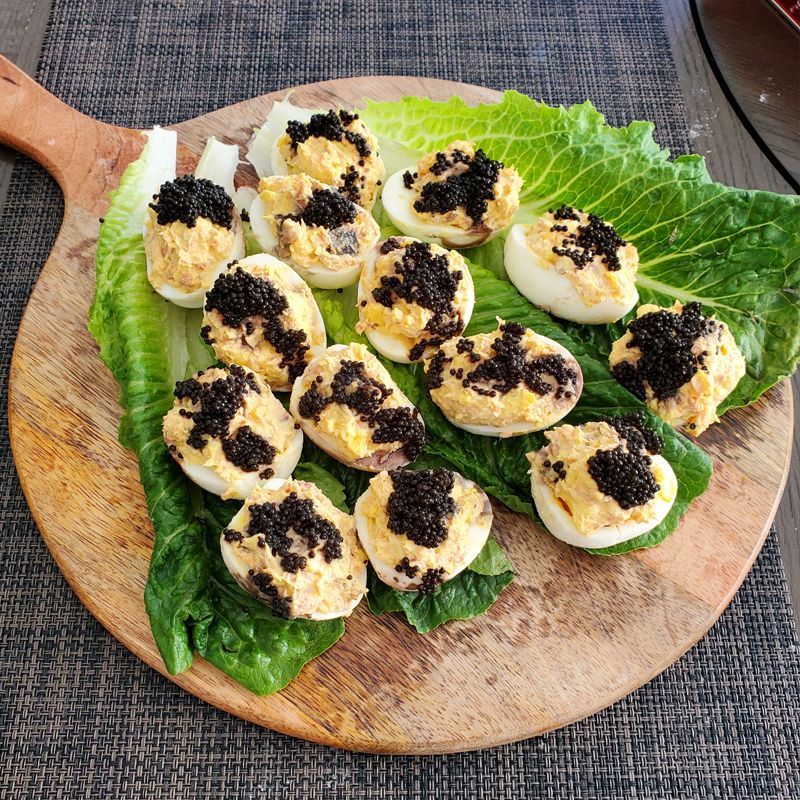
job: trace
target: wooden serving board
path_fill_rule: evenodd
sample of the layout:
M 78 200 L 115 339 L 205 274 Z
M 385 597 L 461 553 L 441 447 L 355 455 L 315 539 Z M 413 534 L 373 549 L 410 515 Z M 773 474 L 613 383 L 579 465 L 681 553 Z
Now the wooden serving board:
M 587 716 L 628 694 L 674 662 L 711 627 L 742 582 L 766 536 L 783 488 L 790 455 L 792 409 L 789 391 L 782 384 L 749 409 L 732 412 L 700 440 L 715 461 L 711 489 L 690 508 L 678 531 L 657 548 L 614 558 L 593 557 L 563 544 L 522 517 L 498 508 L 494 532 L 513 560 L 519 576 L 489 613 L 472 621 L 451 623 L 425 636 L 416 635 L 398 616 L 371 617 L 363 603 L 348 621 L 345 638 L 309 665 L 287 689 L 271 697 L 256 697 L 198 658 L 190 672 L 169 678 L 207 702 L 271 729 L 338 747 L 387 753 L 434 753 L 483 748 L 539 734 Z M 116 638 L 152 667 L 164 673 L 142 601 L 153 536 L 134 456 L 117 443 L 118 390 L 85 327 L 93 290 L 95 242 L 109 192 L 144 144 L 139 131 L 109 126 L 70 109 L 0 57 L 0 140 L 37 159 L 52 173 L 65 193 L 63 228 L 31 296 L 16 343 L 10 378 L 10 436 L 20 479 L 37 524 L 62 572 L 87 608 Z M 369 77 L 319 83 L 296 88 L 292 100 L 307 107 L 353 106 L 368 97 L 389 100 L 415 94 L 443 100 L 455 93 L 472 102 L 498 100 L 496 91 L 432 79 Z M 243 145 L 282 92 L 266 95 L 174 126 L 180 137 L 179 171 L 191 171 L 208 135 Z

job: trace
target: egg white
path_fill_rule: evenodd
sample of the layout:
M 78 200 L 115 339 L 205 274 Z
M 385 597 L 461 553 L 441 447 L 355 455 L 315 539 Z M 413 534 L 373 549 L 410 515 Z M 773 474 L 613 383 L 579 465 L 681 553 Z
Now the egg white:
M 405 573 L 398 573 L 395 568 L 396 563 L 390 563 L 380 556 L 366 517 L 363 508 L 371 488 L 368 488 L 359 498 L 354 508 L 354 516 L 360 542 L 373 568 L 381 581 L 395 589 L 403 591 L 415 591 L 419 588 L 423 576 L 419 574 L 413 578 L 409 578 Z M 493 514 L 491 504 L 485 492 L 476 485 L 459 474 L 454 472 L 455 480 L 465 487 L 477 488 L 483 496 L 484 506 L 478 520 L 468 526 L 465 537 L 465 547 L 461 558 L 452 571 L 446 574 L 444 583 L 455 577 L 470 565 L 480 553 L 488 538 L 493 522 Z
M 513 225 L 505 241 L 504 254 L 505 268 L 510 281 L 532 303 L 560 318 L 583 324 L 599 324 L 615 322 L 631 311 L 638 301 L 637 291 L 629 302 L 623 302 L 607 296 L 595 305 L 587 305 L 581 298 L 576 289 L 566 276 L 557 272 L 527 246 L 525 234 L 526 225 Z
M 406 338 L 393 335 L 385 330 L 373 330 L 368 328 L 363 332 L 374 349 L 387 358 L 397 363 L 411 364 L 409 357 L 410 348 Z M 371 299 L 371 290 L 376 287 L 375 274 L 377 261 L 380 256 L 380 244 L 378 244 L 368 258 L 360 277 L 358 287 L 358 297 L 359 309 L 361 301 L 367 301 Z M 474 287 L 470 281 L 470 290 L 466 304 L 462 310 L 462 316 L 464 327 L 468 324 L 474 310 L 475 298 Z
M 495 425 L 480 425 L 452 418 L 441 408 L 442 412 L 452 425 L 477 435 L 504 438 L 508 438 L 533 432 L 550 427 L 571 412 L 579 400 L 583 387 L 583 375 L 579 364 L 568 350 L 558 343 L 548 337 L 536 334 L 537 338 L 548 344 L 577 370 L 578 376 L 577 382 L 572 398 L 557 409 L 541 425 L 525 421 Z M 436 402 L 435 396 L 433 392 L 430 397 Z M 465 392 L 472 392 L 465 388 Z
M 227 493 L 228 498 L 244 499 L 263 479 L 258 478 L 258 472 L 248 473 L 235 481 L 230 481 L 222 478 L 212 467 L 187 463 L 183 460 L 178 460 L 179 464 L 188 478 L 207 491 L 220 496 Z M 303 443 L 303 435 L 301 430 L 296 430 L 287 450 L 281 453 L 277 453 L 273 462 L 270 466 L 277 478 L 288 478 L 295 468 L 300 459 Z
M 617 525 L 604 526 L 588 534 L 581 533 L 574 524 L 571 517 L 561 505 L 537 468 L 531 470 L 531 492 L 538 513 L 544 525 L 552 535 L 568 544 L 579 547 L 592 549 L 607 548 L 632 539 L 650 531 L 663 521 L 674 504 L 677 491 L 677 479 L 671 465 L 659 454 L 650 457 L 654 465 L 658 465 L 663 471 L 666 479 L 660 488 L 669 487 L 672 500 L 668 501 L 658 498 L 654 506 L 657 515 L 650 522 L 640 522 L 630 521 Z
M 463 249 L 481 244 L 497 236 L 501 231 L 467 231 L 452 225 L 432 222 L 422 218 L 413 208 L 418 195 L 412 190 L 405 187 L 403 180 L 403 171 L 397 171 L 386 180 L 381 197 L 384 209 L 395 227 L 408 236 L 439 244 L 448 248 Z
M 294 105 L 286 99 L 274 103 L 264 123 L 260 129 L 256 129 L 248 145 L 245 157 L 253 166 L 260 177 L 264 177 L 274 174 L 280 175 L 289 173 L 285 160 L 280 156 L 276 143 L 279 138 L 284 134 L 290 121 L 297 121 L 307 123 L 319 110 L 303 108 Z
M 333 270 L 323 267 L 316 267 L 308 268 L 300 266 L 294 262 L 287 259 L 285 263 L 289 264 L 310 286 L 325 289 L 343 288 L 352 284 L 357 280 L 361 270 L 360 263 L 347 270 Z M 266 221 L 264 204 L 259 195 L 253 202 L 249 210 L 250 222 L 253 233 L 262 248 L 268 253 L 274 254 L 278 245 L 277 239 L 271 227 Z
M 310 388 L 312 381 L 307 377 L 310 371 L 307 366 L 306 372 L 295 381 L 290 398 L 289 408 L 290 412 L 305 434 L 316 445 L 333 458 L 348 466 L 364 471 L 377 472 L 399 468 L 410 463 L 404 452 L 401 443 L 387 443 L 387 447 L 396 444 L 395 449 L 390 451 L 378 451 L 372 455 L 353 461 L 343 452 L 337 439 L 319 430 L 312 420 L 302 417 L 299 411 L 300 398 Z M 413 404 L 408 400 L 394 381 L 389 379 L 388 386 L 394 390 L 393 398 L 401 398 L 409 408 L 414 408 Z M 326 352 L 334 353 L 346 349 L 346 345 L 331 345 Z
M 248 572 L 251 567 L 247 561 L 241 557 L 239 549 L 233 543 L 225 541 L 224 535 L 220 535 L 220 547 L 225 565 L 231 574 L 244 590 L 250 593 Z M 306 618 L 319 621 L 328 620 L 349 615 L 361 600 L 363 595 L 359 595 L 355 600 L 345 603 L 339 608 L 327 613 L 312 613 Z M 366 564 L 359 564 L 353 573 L 353 581 L 356 586 L 366 590 L 367 580 L 367 571 Z M 232 519 L 228 526 L 238 529 L 243 523 L 247 508 L 243 507 Z M 274 478 L 264 482 L 263 486 L 270 490 L 280 489 L 285 482 L 285 479 Z
M 239 162 L 238 146 L 222 144 L 213 135 L 208 140 L 194 173 L 195 177 L 210 180 L 224 189 L 233 200 L 235 195 L 234 178 Z M 208 284 L 192 292 L 185 292 L 180 288 L 168 283 L 156 289 L 159 295 L 179 306 L 186 308 L 202 308 L 206 292 L 231 261 L 243 258 L 246 253 L 245 239 L 238 211 L 234 208 L 233 217 L 233 229 L 234 237 L 229 254 L 215 265 Z M 152 265 L 149 251 L 145 248 L 148 279 L 152 273 Z M 163 182 L 176 179 L 174 168 L 171 175 L 165 178 Z M 142 233 L 146 236 L 146 226 Z

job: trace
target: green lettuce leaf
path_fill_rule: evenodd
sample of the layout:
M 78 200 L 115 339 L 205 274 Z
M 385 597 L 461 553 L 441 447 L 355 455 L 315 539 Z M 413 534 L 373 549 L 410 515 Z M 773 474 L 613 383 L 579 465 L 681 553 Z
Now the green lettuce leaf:
M 394 612 L 402 612 L 410 625 L 423 634 L 449 621 L 469 619 L 484 613 L 494 604 L 502 591 L 512 582 L 514 577 L 513 568 L 507 556 L 496 540 L 490 537 L 481 552 L 468 568 L 438 588 L 434 594 L 420 594 L 416 592 L 404 592 L 393 589 L 379 579 L 372 568 L 369 569 L 367 599 L 370 610 L 377 615 Z
M 162 300 L 148 284 L 142 238 L 135 225 L 122 225 L 125 210 L 131 204 L 127 189 L 132 181 L 134 195 L 142 181 L 140 161 L 135 163 L 124 176 L 101 232 L 104 256 L 97 261 L 97 294 L 90 315 L 90 329 L 100 346 L 101 356 L 120 383 L 124 420 L 121 430 L 124 443 L 133 449 L 139 461 L 141 479 L 155 533 L 145 600 L 155 640 L 168 670 L 174 674 L 190 668 L 194 650 L 255 693 L 264 694 L 279 690 L 297 675 L 303 665 L 335 643 L 345 630 L 343 621 L 280 620 L 239 587 L 226 569 L 219 550 L 219 533 L 238 508 L 196 489 L 184 476 L 163 445 L 161 419 L 171 406 L 173 383 L 214 361 L 198 335 L 200 320 L 198 311 L 186 311 Z M 343 488 L 319 467 L 305 465 L 305 474 L 341 503 Z
M 652 123 L 636 121 L 621 129 L 606 125 L 603 116 L 588 102 L 567 109 L 550 107 L 510 90 L 499 104 L 470 107 L 456 96 L 444 103 L 411 97 L 395 102 L 368 102 L 361 116 L 377 134 L 418 152 L 429 152 L 457 139 L 475 140 L 490 156 L 515 166 L 524 180 L 518 221 L 526 221 L 563 202 L 594 211 L 613 222 L 623 237 L 639 248 L 640 268 L 637 280 L 641 301 L 669 305 L 675 300 L 696 301 L 728 323 L 747 361 L 747 374 L 719 410 L 746 405 L 795 369 L 800 355 L 800 197 L 729 188 L 712 181 L 701 157 L 694 155 L 669 160 L 669 153 L 654 143 Z M 596 354 L 606 359 L 612 342 L 623 329 L 624 323 L 613 326 L 584 326 L 577 336 L 592 343 Z M 470 252 L 471 257 L 500 277 L 505 277 L 500 239 Z

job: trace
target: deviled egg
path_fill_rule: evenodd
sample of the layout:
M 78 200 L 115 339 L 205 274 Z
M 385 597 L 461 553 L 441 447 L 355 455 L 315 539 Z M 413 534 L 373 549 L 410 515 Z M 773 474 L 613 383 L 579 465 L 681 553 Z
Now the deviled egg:
M 238 166 L 238 147 L 221 143 L 212 137 L 208 142 L 194 174 L 184 175 L 163 183 L 148 208 L 143 230 L 148 278 L 154 289 L 164 298 L 182 307 L 197 308 L 202 307 L 204 294 L 229 262 L 245 256 L 245 241 L 239 214 L 234 207 L 234 175 Z
M 425 444 L 425 427 L 420 413 L 402 392 L 381 363 L 362 344 L 355 343 L 348 345 L 333 345 L 322 355 L 312 360 L 293 386 L 290 403 L 290 411 L 308 437 L 320 448 L 346 465 L 363 470 L 376 472 L 403 466 L 416 459 Z
M 288 477 L 299 462 L 304 437 L 295 422 L 259 376 L 237 365 L 231 365 L 228 369 L 210 368 L 176 384 L 174 406 L 163 419 L 163 436 L 169 451 L 188 477 L 204 489 L 225 498 L 244 498 L 258 482 L 274 477 Z
M 259 186 L 259 194 L 250 209 L 250 222 L 254 234 L 264 250 L 289 264 L 312 286 L 323 288 L 340 288 L 354 283 L 380 236 L 380 229 L 369 212 L 353 203 L 336 190 L 306 175 L 262 177 Z
M 471 141 L 454 141 L 443 150 L 428 154 L 420 160 L 416 173 L 397 171 L 387 181 L 382 194 L 383 207 L 394 225 L 405 234 L 449 247 L 462 248 L 478 245 L 495 236 L 508 226 L 519 207 L 519 194 L 523 182 L 516 170 L 490 158 Z
M 221 552 L 227 568 L 243 589 L 270 607 L 275 616 L 292 619 L 326 620 L 349 615 L 366 593 L 366 557 L 359 543 L 353 518 L 335 507 L 315 484 L 303 481 L 272 479 L 254 488 L 220 537 Z
M 728 326 L 712 316 L 704 316 L 700 303 L 694 302 L 684 305 L 677 301 L 669 309 L 647 304 L 637 308 L 637 317 L 628 324 L 626 332 L 613 344 L 610 359 L 611 373 L 627 389 L 669 424 L 696 437 L 718 420 L 716 408 L 734 389 L 746 371 L 746 363 Z
M 206 296 L 201 334 L 222 363 L 241 365 L 259 374 L 274 391 L 289 391 L 310 360 L 325 351 L 326 338 L 323 320 L 311 290 L 301 277 L 286 264 L 267 254 L 257 254 L 232 263 L 225 273 L 219 276 Z
M 448 251 L 436 245 L 405 237 L 390 237 L 378 247 L 362 272 L 358 289 L 359 322 L 355 329 L 365 334 L 376 350 L 393 361 L 407 363 L 420 359 L 428 349 L 440 346 L 445 341 L 460 334 L 468 323 L 474 306 L 475 294 L 471 276 L 463 257 L 455 251 Z
M 305 174 L 325 184 L 335 187 L 354 203 L 371 210 L 376 202 L 385 173 L 376 138 L 356 113 L 341 110 L 317 111 L 297 107 L 285 100 L 274 104 L 262 128 L 256 131 L 248 146 L 247 157 L 260 176 L 298 174 Z
M 526 455 L 531 464 L 531 490 L 538 514 L 547 528 L 553 535 L 571 545 L 593 549 L 610 547 L 648 532 L 658 525 L 670 511 L 677 495 L 677 479 L 671 466 L 661 454 L 662 442 L 656 432 L 646 427 L 641 414 L 630 414 L 599 422 L 588 422 L 579 426 L 563 425 L 544 433 L 548 443 L 544 448 Z
M 451 579 L 467 568 L 478 555 L 486 542 L 492 526 L 493 514 L 489 499 L 480 487 L 458 474 L 445 469 L 383 471 L 370 480 L 369 486 L 356 503 L 354 514 L 359 538 L 373 568 L 383 582 L 398 590 L 434 593 L 441 584 Z
M 505 266 L 509 279 L 529 301 L 558 317 L 583 324 L 597 324 L 617 321 L 631 310 L 639 299 L 635 282 L 638 266 L 638 252 L 634 246 L 625 242 L 611 225 L 595 214 L 587 214 L 565 204 L 529 224 L 512 226 L 505 242 Z
M 505 438 L 535 431 L 551 426 L 574 408 L 582 391 L 583 381 L 579 364 L 569 351 L 553 340 L 537 334 L 518 323 L 499 320 L 497 331 L 447 341 L 425 365 L 430 396 L 453 425 L 475 434 Z

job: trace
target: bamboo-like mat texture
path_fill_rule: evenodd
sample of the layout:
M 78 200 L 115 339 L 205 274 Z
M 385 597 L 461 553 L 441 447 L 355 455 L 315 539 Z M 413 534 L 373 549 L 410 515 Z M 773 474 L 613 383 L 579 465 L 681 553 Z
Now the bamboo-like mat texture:
M 649 685 L 591 719 L 540 738 L 483 752 L 441 757 L 390 758 L 337 752 L 278 735 L 231 717 L 186 694 L 133 657 L 88 615 L 58 572 L 34 526 L 13 470 L 3 407 L 0 504 L 0 796 L 4 798 L 263 798 L 267 800 L 475 798 L 775 798 L 797 797 L 800 690 L 799 651 L 776 539 L 771 535 L 751 575 L 718 624 L 698 646 Z M 614 124 L 635 118 L 655 120 L 658 140 L 678 153 L 689 149 L 684 112 L 659 6 L 650 0 L 511 0 L 507 2 L 364 0 L 357 1 L 253 0 L 57 0 L 37 75 L 47 88 L 85 112 L 118 124 L 141 127 L 183 120 L 248 97 L 294 84 L 358 74 L 417 74 L 520 90 L 555 104 L 592 99 Z M 20 158 L 0 220 L 0 401 L 5 405 L 8 363 L 24 301 L 58 231 L 61 201 L 57 187 L 40 168 Z

